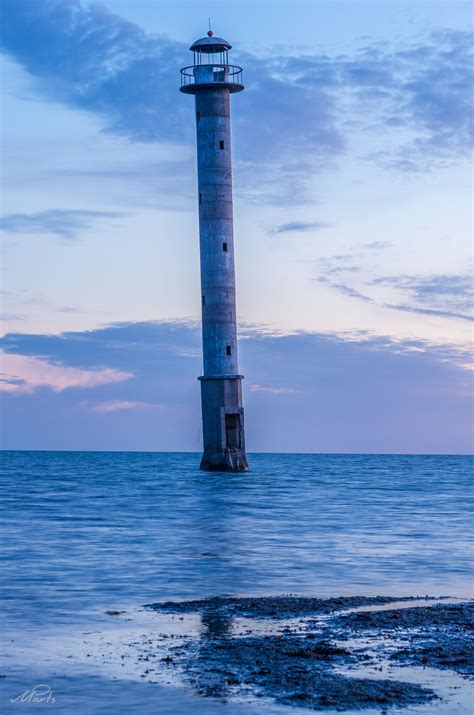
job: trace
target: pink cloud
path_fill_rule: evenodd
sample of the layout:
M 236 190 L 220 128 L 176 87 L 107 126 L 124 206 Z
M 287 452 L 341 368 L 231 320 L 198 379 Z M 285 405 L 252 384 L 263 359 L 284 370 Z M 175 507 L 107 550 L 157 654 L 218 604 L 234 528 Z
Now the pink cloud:
M 249 388 L 251 392 L 260 392 L 274 394 L 292 394 L 299 393 L 302 391 L 297 389 L 280 387 L 264 386 L 257 384 L 250 384 Z
M 97 413 L 104 414 L 110 413 L 123 410 L 158 408 L 161 406 L 156 404 L 138 401 L 115 400 L 111 400 L 94 405 L 89 407 L 90 410 Z
M 0 391 L 11 393 L 31 393 L 40 387 L 48 387 L 57 393 L 66 389 L 75 387 L 84 388 L 91 388 L 104 384 L 120 382 L 132 378 L 134 373 L 109 368 L 89 370 L 52 364 L 43 359 L 12 354 L 1 353 Z

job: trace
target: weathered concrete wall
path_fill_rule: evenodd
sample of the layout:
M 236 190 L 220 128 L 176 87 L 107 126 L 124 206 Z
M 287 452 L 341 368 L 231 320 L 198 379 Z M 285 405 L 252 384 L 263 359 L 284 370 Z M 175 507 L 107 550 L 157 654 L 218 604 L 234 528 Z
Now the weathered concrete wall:
M 231 144 L 230 125 L 230 95 L 228 89 L 202 89 L 196 95 L 196 114 L 200 241 L 204 375 L 237 374 L 237 345 L 233 227 Z
M 245 452 L 244 421 L 242 402 L 241 377 L 238 373 L 233 221 L 230 113 L 230 90 L 222 86 L 218 88 L 200 88 L 196 93 L 196 117 L 200 242 L 203 354 L 204 372 L 201 383 L 204 453 L 201 465 L 203 469 L 240 471 L 248 468 Z
M 244 411 L 242 405 L 241 378 L 220 379 L 201 377 L 201 384 L 204 451 L 201 468 L 209 470 L 224 470 L 241 471 L 248 468 L 245 451 Z M 230 415 L 235 423 L 235 430 L 229 430 L 227 422 Z

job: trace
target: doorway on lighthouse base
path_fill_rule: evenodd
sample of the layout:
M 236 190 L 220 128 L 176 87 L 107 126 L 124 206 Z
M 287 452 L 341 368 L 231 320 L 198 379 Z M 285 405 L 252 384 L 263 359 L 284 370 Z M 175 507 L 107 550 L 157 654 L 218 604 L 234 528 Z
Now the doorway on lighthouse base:
M 237 449 L 242 449 L 241 430 L 241 417 L 240 413 L 225 413 L 225 420 L 226 448 Z

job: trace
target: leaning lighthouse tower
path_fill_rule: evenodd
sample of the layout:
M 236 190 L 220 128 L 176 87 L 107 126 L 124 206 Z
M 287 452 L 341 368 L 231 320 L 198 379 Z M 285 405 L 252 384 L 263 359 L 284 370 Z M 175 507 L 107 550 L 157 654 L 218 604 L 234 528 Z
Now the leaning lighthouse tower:
M 242 377 L 238 369 L 233 224 L 230 107 L 230 94 L 244 90 L 241 68 L 228 64 L 228 53 L 232 46 L 209 31 L 207 36 L 196 41 L 189 49 L 193 52 L 194 64 L 181 70 L 181 92 L 195 95 L 195 112 L 197 144 L 202 320 L 203 358 L 203 375 L 199 377 L 201 388 L 204 453 L 201 462 L 201 469 L 211 471 L 245 471 L 248 467 L 245 451 L 244 426 L 244 414 L 242 402 Z

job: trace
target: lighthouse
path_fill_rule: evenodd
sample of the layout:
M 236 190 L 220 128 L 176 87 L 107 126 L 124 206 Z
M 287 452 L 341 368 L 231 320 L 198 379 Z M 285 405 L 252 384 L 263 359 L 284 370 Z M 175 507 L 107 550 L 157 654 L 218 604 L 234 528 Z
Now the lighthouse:
M 203 433 L 203 453 L 200 468 L 206 471 L 246 471 L 248 466 L 245 450 L 244 415 L 242 396 L 242 377 L 238 368 L 234 252 L 231 146 L 230 95 L 243 90 L 242 68 L 229 64 L 228 53 L 232 46 L 225 40 L 217 37 L 209 30 L 206 37 L 196 40 L 189 49 L 193 52 L 193 65 L 181 69 L 181 92 L 195 96 L 195 114 L 197 145 L 198 191 L 203 355 L 203 373 L 200 377 Z

